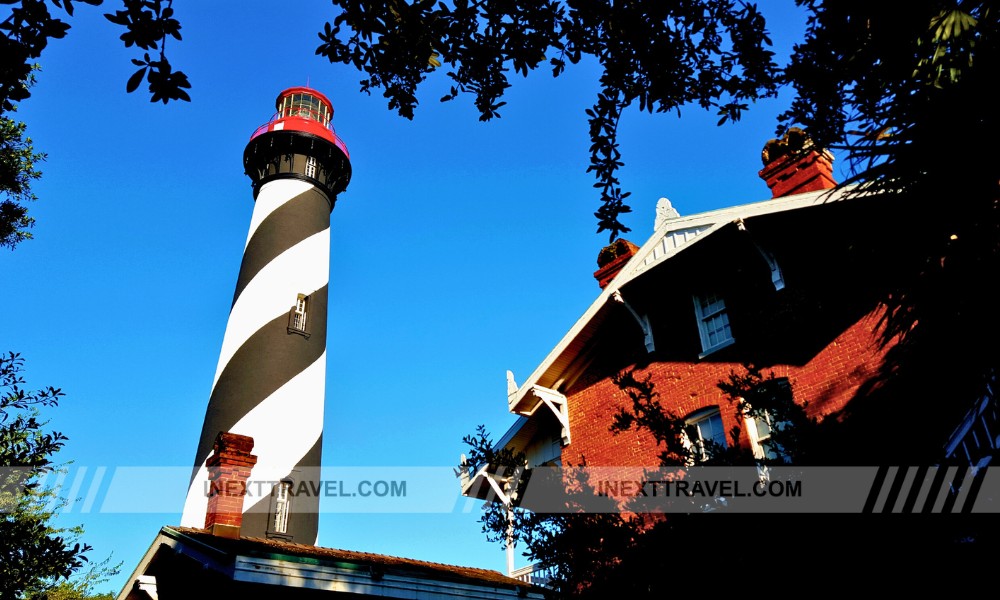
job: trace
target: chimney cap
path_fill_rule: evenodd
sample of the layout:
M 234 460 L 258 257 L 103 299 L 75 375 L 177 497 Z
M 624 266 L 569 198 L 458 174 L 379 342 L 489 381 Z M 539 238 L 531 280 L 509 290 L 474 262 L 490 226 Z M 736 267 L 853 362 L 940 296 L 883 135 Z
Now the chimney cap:
M 804 130 L 798 127 L 790 127 L 781 138 L 775 138 L 768 140 L 765 144 L 761 154 L 762 162 L 765 167 L 778 160 L 786 157 L 798 155 L 814 148 L 814 144 L 812 140 Z
M 620 238 L 601 249 L 599 253 L 597 262 L 599 267 L 594 276 L 601 288 L 605 287 L 621 270 L 630 259 L 639 251 L 639 247 L 624 238 Z
M 802 128 L 793 127 L 788 129 L 782 138 L 769 140 L 764 146 L 761 156 L 764 166 L 758 174 L 771 190 L 774 198 L 834 188 L 837 184 L 833 176 L 832 164 L 834 157 L 827 151 L 817 147 Z
M 619 238 L 601 249 L 598 256 L 597 263 L 599 267 L 603 267 L 611 262 L 615 259 L 622 256 L 632 256 L 638 250 L 638 246 L 623 238 Z
M 252 451 L 254 445 L 254 441 L 252 437 L 225 431 L 220 431 L 215 440 L 213 446 L 213 450 L 217 453 L 220 451 L 233 451 L 248 454 Z

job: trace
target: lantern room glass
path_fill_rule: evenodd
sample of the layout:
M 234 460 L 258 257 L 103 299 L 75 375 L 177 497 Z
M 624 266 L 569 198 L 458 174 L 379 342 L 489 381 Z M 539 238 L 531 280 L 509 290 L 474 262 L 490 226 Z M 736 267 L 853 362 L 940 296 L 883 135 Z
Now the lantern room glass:
M 307 93 L 295 93 L 284 97 L 282 101 L 280 112 L 281 117 L 289 117 L 296 116 L 320 122 L 324 127 L 328 127 L 332 116 L 329 107 L 317 97 Z

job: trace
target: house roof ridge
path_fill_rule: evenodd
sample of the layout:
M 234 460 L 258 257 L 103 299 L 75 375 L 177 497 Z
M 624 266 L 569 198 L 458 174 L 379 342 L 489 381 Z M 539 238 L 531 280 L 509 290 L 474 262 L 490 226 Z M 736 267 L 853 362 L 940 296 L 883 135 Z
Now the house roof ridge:
M 359 550 L 312 545 L 280 540 L 249 536 L 242 536 L 238 539 L 226 540 L 230 543 L 249 542 L 260 545 L 276 551 L 298 552 L 313 558 L 327 557 L 332 558 L 364 560 L 380 564 L 429 568 L 441 572 L 447 572 L 457 575 L 483 575 L 496 582 L 526 586 L 531 584 L 509 577 L 498 570 L 458 565 Z M 211 536 L 206 530 L 192 527 L 174 526 L 165 526 L 164 529 L 168 529 L 184 535 Z

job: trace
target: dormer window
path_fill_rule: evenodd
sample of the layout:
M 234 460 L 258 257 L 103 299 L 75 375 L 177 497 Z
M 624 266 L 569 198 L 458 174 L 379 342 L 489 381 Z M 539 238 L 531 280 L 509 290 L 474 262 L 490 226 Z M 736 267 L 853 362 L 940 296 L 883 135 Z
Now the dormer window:
M 696 315 L 698 320 L 702 351 L 701 358 L 734 342 L 730 327 L 729 319 L 724 300 L 716 293 L 693 296 Z

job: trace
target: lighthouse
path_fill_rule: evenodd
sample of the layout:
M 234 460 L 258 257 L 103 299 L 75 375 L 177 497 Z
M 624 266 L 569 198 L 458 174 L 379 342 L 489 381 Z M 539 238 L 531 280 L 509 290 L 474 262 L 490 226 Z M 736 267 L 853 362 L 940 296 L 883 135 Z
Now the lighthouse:
M 243 156 L 244 170 L 251 180 L 255 202 L 231 308 L 194 463 L 195 468 L 185 504 L 181 525 L 201 528 L 205 523 L 210 483 L 205 465 L 220 431 L 252 437 L 257 462 L 247 485 L 241 536 L 267 537 L 307 544 L 317 543 L 322 433 L 325 392 L 327 315 L 330 243 L 330 216 L 339 193 L 345 190 L 352 174 L 348 149 L 332 128 L 333 106 L 327 97 L 310 87 L 293 87 L 278 94 L 275 115 L 251 135 Z

